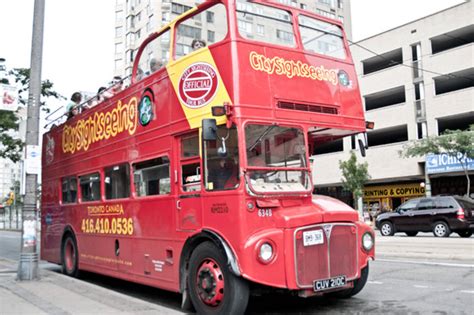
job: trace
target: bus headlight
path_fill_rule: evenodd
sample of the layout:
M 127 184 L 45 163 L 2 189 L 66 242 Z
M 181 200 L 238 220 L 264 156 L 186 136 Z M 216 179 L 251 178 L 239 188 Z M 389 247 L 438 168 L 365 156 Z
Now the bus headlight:
M 266 242 L 265 242 L 261 244 L 258 250 L 258 257 L 261 262 L 267 264 L 273 259 L 274 255 L 274 251 L 273 247 L 270 243 Z
M 363 235 L 362 240 L 362 246 L 366 251 L 370 251 L 373 248 L 374 244 L 374 239 L 371 233 L 369 232 L 367 232 Z

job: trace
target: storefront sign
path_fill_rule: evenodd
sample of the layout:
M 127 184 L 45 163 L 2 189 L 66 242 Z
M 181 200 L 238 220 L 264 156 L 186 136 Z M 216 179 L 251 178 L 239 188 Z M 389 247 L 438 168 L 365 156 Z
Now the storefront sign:
M 394 185 L 380 186 L 368 187 L 364 188 L 364 199 L 376 198 L 389 197 L 401 197 L 420 196 L 425 194 L 425 188 L 420 186 L 419 184 L 410 184 L 406 185 Z
M 460 153 L 456 156 L 452 156 L 445 153 L 437 155 L 427 155 L 426 160 L 426 170 L 427 174 L 431 174 L 453 172 L 459 172 L 463 170 L 460 160 L 464 162 L 468 170 L 474 170 L 474 159 L 469 158 L 464 156 Z

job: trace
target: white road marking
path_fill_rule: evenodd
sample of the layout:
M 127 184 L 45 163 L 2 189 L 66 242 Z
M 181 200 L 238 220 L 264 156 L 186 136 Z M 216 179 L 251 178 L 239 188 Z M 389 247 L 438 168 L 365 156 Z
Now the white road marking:
M 369 284 L 383 284 L 383 282 L 377 281 L 368 281 Z
M 464 290 L 459 291 L 462 293 L 465 293 L 474 294 L 474 291 L 470 290 L 472 291 Z
M 429 286 L 419 285 L 412 285 L 416 288 L 429 288 Z
M 474 264 L 463 264 L 447 263 L 439 262 L 419 261 L 400 260 L 384 259 L 376 259 L 376 261 L 387 262 L 402 263 L 415 264 L 419 264 L 437 266 L 460 267 L 463 268 L 474 268 Z

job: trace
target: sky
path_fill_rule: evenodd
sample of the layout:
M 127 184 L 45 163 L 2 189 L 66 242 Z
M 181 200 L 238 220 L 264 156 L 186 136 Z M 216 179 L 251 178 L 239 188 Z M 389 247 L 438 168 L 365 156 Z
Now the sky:
M 54 90 L 69 98 L 74 91 L 96 92 L 99 87 L 107 84 L 113 78 L 114 64 L 115 0 L 46 0 L 42 75 L 42 79 L 48 79 L 54 83 Z M 351 0 L 353 40 L 357 41 L 463 2 L 463 0 Z M 29 68 L 32 30 L 34 0 L 0 0 L 0 57 L 5 58 L 8 68 Z M 58 107 L 57 103 L 53 102 L 52 107 Z

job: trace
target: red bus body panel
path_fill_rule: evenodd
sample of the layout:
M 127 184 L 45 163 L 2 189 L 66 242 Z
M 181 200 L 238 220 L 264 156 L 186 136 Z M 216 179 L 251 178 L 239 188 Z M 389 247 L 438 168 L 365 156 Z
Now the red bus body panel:
M 132 85 L 112 98 L 52 129 L 43 136 L 42 208 L 41 259 L 61 264 L 61 241 L 68 230 L 75 235 L 79 252 L 79 268 L 178 292 L 182 290 L 180 282 L 180 261 L 186 241 L 206 231 L 219 236 L 232 251 L 241 274 L 246 279 L 269 286 L 294 290 L 305 290 L 311 287 L 313 280 L 346 274 L 349 280 L 359 277 L 360 271 L 374 255 L 374 249 L 367 253 L 361 248 L 361 236 L 372 229 L 359 221 L 356 211 L 338 201 L 322 196 L 313 200 L 309 194 L 294 196 L 253 196 L 248 193 L 243 175 L 236 190 L 208 192 L 202 187 L 198 197 L 181 192 L 179 184 L 180 160 L 177 137 L 197 128 L 184 110 L 173 81 L 181 63 L 192 63 L 211 56 L 231 103 L 232 121 L 239 129 L 239 136 L 244 142 L 243 129 L 249 122 L 298 126 L 304 130 L 307 140 L 323 141 L 365 131 L 365 122 L 355 70 L 346 43 L 347 59 L 339 60 L 306 52 L 299 47 L 289 48 L 249 41 L 240 37 L 234 18 L 233 1 L 223 1 L 229 8 L 229 33 L 224 40 L 169 64 L 158 72 Z M 132 170 L 130 198 L 106 200 L 104 196 L 104 167 L 127 163 L 131 164 L 162 156 L 169 157 L 171 192 L 167 195 L 138 197 L 134 188 Z M 78 203 L 66 204 L 61 203 L 61 179 L 68 176 L 79 176 L 100 172 L 102 197 L 99 201 L 83 202 L 79 192 Z M 332 225 L 334 241 L 321 247 L 303 247 L 299 232 L 314 229 L 324 229 L 325 224 Z M 146 90 L 154 95 L 155 118 L 146 127 L 138 123 L 137 106 Z M 257 246 L 264 240 L 270 240 L 277 248 L 272 263 L 264 264 L 258 261 Z M 352 82 L 349 87 L 338 84 L 337 78 L 317 79 L 320 69 L 345 70 Z M 272 62 L 276 58 L 282 61 L 291 61 L 299 67 L 285 72 Z M 241 173 L 245 168 L 245 144 L 240 145 Z M 271 216 L 261 216 L 261 210 L 271 209 Z M 303 12 L 285 7 L 296 15 Z M 178 199 L 185 210 L 177 209 Z M 117 242 L 121 251 L 117 256 Z

